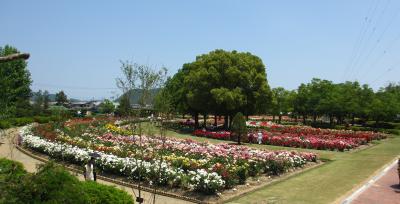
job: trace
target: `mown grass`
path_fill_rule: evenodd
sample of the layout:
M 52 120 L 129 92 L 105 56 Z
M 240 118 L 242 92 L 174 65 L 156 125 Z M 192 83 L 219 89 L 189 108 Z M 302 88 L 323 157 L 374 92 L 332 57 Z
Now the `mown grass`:
M 317 150 L 293 148 L 265 145 L 249 144 L 247 145 L 256 148 L 274 150 L 281 150 L 283 149 L 290 150 L 314 152 L 318 154 L 322 160 L 327 161 L 324 165 L 270 185 L 232 201 L 231 203 L 304 203 L 331 203 L 336 201 L 341 198 L 354 188 L 358 186 L 386 164 L 400 155 L 400 136 L 392 136 L 387 139 L 380 141 L 375 141 L 372 145 L 362 149 L 345 152 L 341 152 Z M 184 139 L 190 139 L 202 142 L 206 141 L 212 143 L 228 142 L 214 139 L 194 137 L 188 134 L 182 134 L 172 131 L 167 131 L 166 136 Z M 151 129 L 157 133 L 158 129 L 146 123 L 145 129 Z

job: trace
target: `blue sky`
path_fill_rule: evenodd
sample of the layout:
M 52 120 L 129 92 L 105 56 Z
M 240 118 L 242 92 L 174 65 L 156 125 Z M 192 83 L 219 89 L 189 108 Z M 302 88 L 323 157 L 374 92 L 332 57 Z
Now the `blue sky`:
M 0 46 L 7 44 L 17 47 L 20 51 L 32 53 L 28 65 L 33 81 L 32 90 L 46 89 L 53 93 L 62 89 L 71 97 L 85 99 L 98 98 L 107 98 L 118 94 L 115 84 L 115 78 L 120 76 L 120 60 L 128 60 L 157 67 L 166 66 L 172 76 L 184 63 L 193 61 L 196 56 L 217 49 L 247 51 L 261 57 L 267 68 L 267 78 L 271 87 L 283 86 L 288 89 L 296 89 L 299 84 L 308 82 L 314 77 L 340 82 L 347 80 L 357 80 L 361 83 L 369 83 L 375 90 L 391 81 L 399 81 L 400 67 L 400 0 L 346 0 L 324 1 L 317 0 L 291 1 L 158 1 L 35 1 L 2 0 L 0 8 Z

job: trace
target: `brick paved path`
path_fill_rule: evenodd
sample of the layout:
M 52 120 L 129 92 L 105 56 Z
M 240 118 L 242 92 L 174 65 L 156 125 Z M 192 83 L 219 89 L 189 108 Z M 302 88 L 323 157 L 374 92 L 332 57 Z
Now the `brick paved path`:
M 353 204 L 400 204 L 400 192 L 399 179 L 397 170 L 398 166 L 396 161 L 395 165 L 394 163 L 382 172 L 378 174 L 378 178 L 372 182 L 370 180 L 367 185 L 369 186 L 364 186 L 358 190 L 362 190 L 360 194 L 354 198 L 351 202 Z M 379 174 L 383 173 L 382 175 Z

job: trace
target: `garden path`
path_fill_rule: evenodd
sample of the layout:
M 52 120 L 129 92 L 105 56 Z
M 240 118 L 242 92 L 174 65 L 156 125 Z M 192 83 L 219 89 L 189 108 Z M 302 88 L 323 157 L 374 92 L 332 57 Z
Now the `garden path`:
M 7 130 L 0 134 L 5 134 L 5 137 L 0 137 L 0 143 L 4 143 L 0 145 L 0 157 L 4 157 L 10 159 L 21 162 L 24 166 L 27 171 L 32 173 L 36 171 L 36 165 L 43 163 L 23 153 L 14 147 L 13 142 L 13 138 L 18 134 L 19 128 L 13 128 Z M 190 202 L 177 199 L 160 195 L 156 195 L 156 204 L 189 204 Z M 127 192 L 134 197 L 136 192 L 138 195 L 137 189 L 134 189 L 135 193 L 133 193 L 132 189 L 127 187 L 102 180 L 98 179 L 97 182 L 107 185 L 115 186 Z M 148 192 L 142 191 L 142 196 L 146 202 L 143 203 L 152 203 L 153 195 Z M 71 173 L 76 176 L 81 180 L 85 180 L 84 179 L 83 175 L 79 175 L 75 173 Z
M 378 203 L 383 204 L 400 204 L 400 189 L 398 173 L 397 170 L 398 166 L 397 160 L 392 163 L 382 171 L 360 188 L 344 202 L 342 203 L 363 204 L 374 204 Z

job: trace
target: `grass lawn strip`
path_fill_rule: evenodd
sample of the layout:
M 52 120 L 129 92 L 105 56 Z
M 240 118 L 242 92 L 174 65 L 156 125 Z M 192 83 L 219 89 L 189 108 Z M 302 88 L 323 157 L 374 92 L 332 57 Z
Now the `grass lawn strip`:
M 318 153 L 321 159 L 329 162 L 319 167 L 277 183 L 273 184 L 235 200 L 231 203 L 331 203 L 336 201 L 349 193 L 372 175 L 382 167 L 400 154 L 400 136 L 392 136 L 385 140 L 373 142 L 378 145 L 369 146 L 359 150 L 347 152 L 339 152 L 281 147 L 266 145 L 262 145 L 248 144 L 248 146 L 272 150 L 283 149 L 295 149 L 299 151 L 306 151 Z M 212 139 L 195 137 L 188 134 L 182 134 L 171 131 L 168 131 L 167 136 L 179 138 L 189 138 L 198 141 L 207 141 L 213 143 L 218 143 L 222 141 Z

